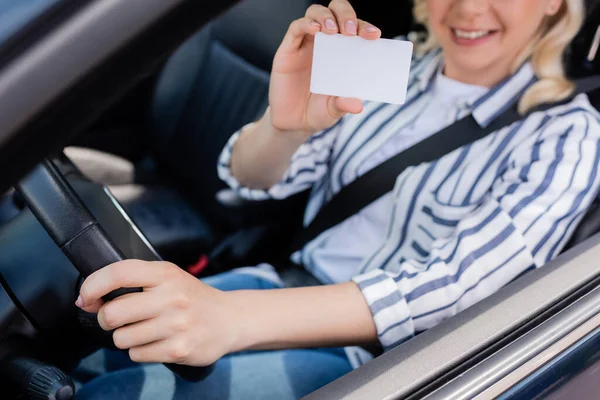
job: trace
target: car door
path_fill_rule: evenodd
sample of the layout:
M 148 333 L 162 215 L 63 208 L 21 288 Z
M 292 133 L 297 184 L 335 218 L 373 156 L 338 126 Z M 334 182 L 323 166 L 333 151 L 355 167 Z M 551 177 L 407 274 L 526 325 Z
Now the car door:
M 536 388 L 545 395 L 573 374 L 568 369 L 577 370 L 570 362 L 573 354 L 586 354 L 592 364 L 596 359 L 600 322 L 600 236 L 596 235 L 570 250 L 545 266 L 518 279 L 490 297 L 478 303 L 441 324 L 421 334 L 309 396 L 308 399 L 487 399 L 498 398 L 509 399 L 532 398 L 519 396 Z M 566 371 L 563 377 L 556 377 L 558 367 Z

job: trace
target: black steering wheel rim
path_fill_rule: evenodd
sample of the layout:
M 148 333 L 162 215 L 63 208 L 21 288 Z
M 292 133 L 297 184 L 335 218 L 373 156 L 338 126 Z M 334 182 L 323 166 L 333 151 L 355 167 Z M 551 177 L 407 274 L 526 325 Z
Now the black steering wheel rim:
M 34 215 L 53 240 L 84 278 L 105 266 L 126 259 L 118 247 L 114 244 L 55 164 L 50 160 L 44 160 L 25 178 L 15 187 L 27 204 Z M 212 370 L 214 366 L 204 367 L 195 367 L 173 364 L 164 364 L 170 369 L 185 380 L 192 381 L 199 381 L 205 378 Z M 122 288 L 110 293 L 104 297 L 104 301 L 109 301 L 121 295 L 132 292 L 140 292 L 142 288 Z

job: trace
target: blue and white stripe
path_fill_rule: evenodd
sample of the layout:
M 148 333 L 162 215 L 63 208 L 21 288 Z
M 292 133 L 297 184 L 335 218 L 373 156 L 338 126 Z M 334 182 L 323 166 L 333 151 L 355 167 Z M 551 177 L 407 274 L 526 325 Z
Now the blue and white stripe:
M 478 141 L 455 151 L 436 161 L 409 168 L 398 177 L 393 193 L 393 207 L 385 239 L 379 248 L 365 259 L 353 280 L 358 284 L 370 307 L 382 345 L 388 349 L 429 328 L 491 294 L 525 271 L 540 267 L 559 254 L 600 188 L 600 117 L 585 95 L 580 95 L 570 102 L 542 112 L 537 112 Z M 267 190 L 256 190 L 243 187 L 232 177 L 228 167 L 232 148 L 239 134 L 234 135 L 223 152 L 219 165 L 219 175 L 243 196 L 250 199 L 284 198 L 312 186 L 312 194 L 305 213 L 305 225 L 310 222 L 325 202 L 365 171 L 360 168 L 373 152 L 385 145 L 388 139 L 419 116 L 431 95 L 431 83 L 443 60 L 439 51 L 433 51 L 413 63 L 406 103 L 400 106 L 367 102 L 363 114 L 346 117 L 334 127 L 316 135 L 300 147 L 282 181 Z M 456 115 L 456 120 L 471 112 L 480 126 L 485 126 L 535 82 L 534 70 L 527 62 L 512 76 L 489 91 Z M 294 259 L 307 263 L 312 252 L 324 242 L 334 227 L 311 242 Z M 327 283 L 324 271 L 310 270 Z

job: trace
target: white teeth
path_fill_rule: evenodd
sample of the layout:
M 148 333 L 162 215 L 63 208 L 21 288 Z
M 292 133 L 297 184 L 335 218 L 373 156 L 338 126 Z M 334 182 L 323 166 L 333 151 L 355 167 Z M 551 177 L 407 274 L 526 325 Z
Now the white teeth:
M 474 40 L 472 39 L 477 39 L 487 35 L 491 32 L 486 30 L 476 31 L 465 31 L 458 29 L 453 29 L 453 30 L 457 37 L 462 38 L 469 39 Z

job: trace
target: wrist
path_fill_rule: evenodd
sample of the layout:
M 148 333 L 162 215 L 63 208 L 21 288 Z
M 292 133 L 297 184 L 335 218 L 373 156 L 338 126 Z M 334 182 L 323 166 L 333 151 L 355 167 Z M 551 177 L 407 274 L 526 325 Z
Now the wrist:
M 301 130 L 296 130 L 284 129 L 277 126 L 273 121 L 271 111 L 270 105 L 266 110 L 260 122 L 262 123 L 266 130 L 273 137 L 289 141 L 300 144 L 304 143 L 306 140 L 316 132 Z
M 236 290 L 238 291 L 223 292 L 226 298 L 227 307 L 229 311 L 227 317 L 228 325 L 227 330 L 231 335 L 232 340 L 227 353 L 232 353 L 251 349 L 254 346 L 259 342 L 255 330 L 255 319 L 253 316 L 257 310 L 253 310 L 251 306 L 249 306 L 247 297 L 248 291 L 242 290 Z

